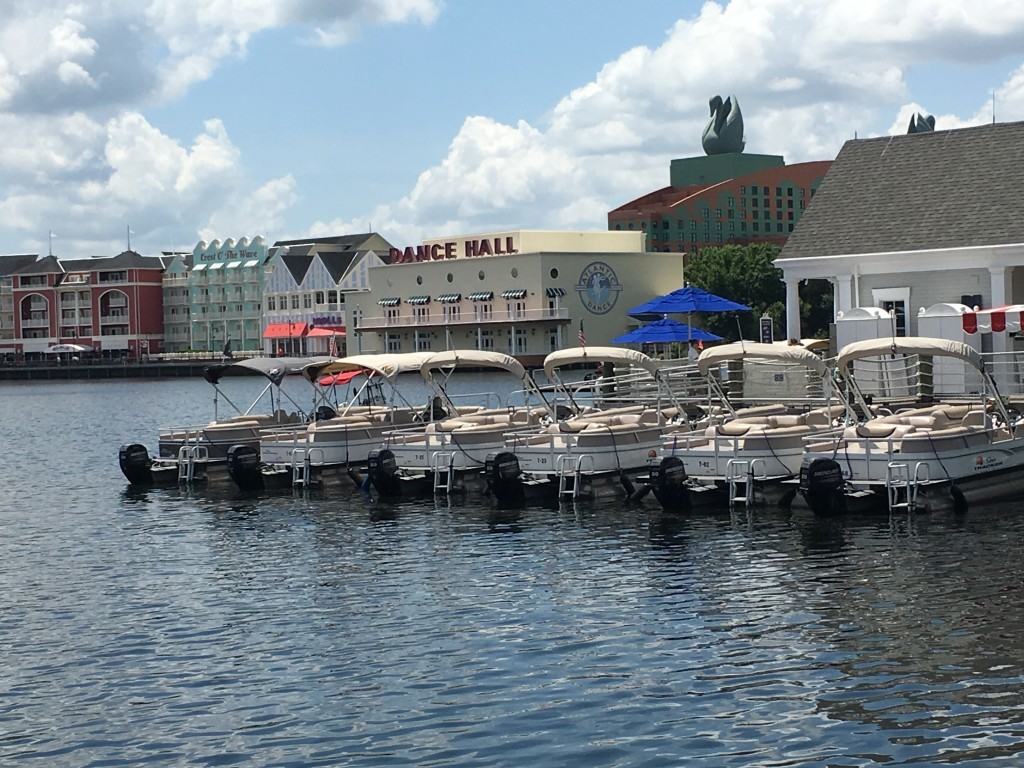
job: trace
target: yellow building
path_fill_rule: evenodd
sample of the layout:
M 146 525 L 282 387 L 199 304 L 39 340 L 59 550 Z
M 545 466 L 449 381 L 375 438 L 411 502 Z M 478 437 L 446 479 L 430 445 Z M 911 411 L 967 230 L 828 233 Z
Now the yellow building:
M 390 264 L 369 269 L 370 291 L 350 299 L 349 353 L 425 351 L 472 348 L 505 352 L 534 363 L 555 349 L 578 345 L 581 326 L 587 345 L 604 345 L 637 323 L 626 316 L 627 309 L 683 285 L 682 254 L 644 252 L 643 232 L 536 231 L 516 230 L 426 240 L 423 244 L 390 251 Z

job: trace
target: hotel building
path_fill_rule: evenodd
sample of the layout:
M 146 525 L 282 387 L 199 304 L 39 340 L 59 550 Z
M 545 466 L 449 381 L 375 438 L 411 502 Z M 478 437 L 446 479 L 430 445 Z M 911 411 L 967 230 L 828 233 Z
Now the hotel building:
M 669 185 L 633 200 L 609 212 L 608 225 L 611 230 L 638 231 L 644 233 L 646 250 L 697 253 L 702 247 L 731 243 L 742 244 L 756 242 L 785 243 L 808 206 L 830 165 L 830 160 L 786 165 L 783 156 L 736 153 L 731 153 L 671 160 Z
M 329 354 L 332 338 L 337 355 L 346 354 L 347 305 L 353 295 L 370 291 L 370 269 L 385 265 L 391 245 L 377 233 L 356 234 L 300 240 L 278 241 L 266 269 L 263 326 L 264 351 L 268 354 L 282 353 L 302 355 Z
M 349 297 L 350 320 L 356 335 L 348 340 L 349 353 L 424 351 L 469 348 L 506 352 L 530 363 L 539 362 L 549 351 L 577 345 L 580 329 L 589 345 L 605 345 L 628 329 L 627 309 L 684 284 L 681 254 L 644 252 L 643 232 L 603 232 L 514 230 L 434 239 L 420 245 L 390 252 L 389 264 L 369 268 L 369 290 Z
M 15 351 L 12 341 L 14 337 L 14 306 L 13 289 L 14 281 L 13 272 L 36 261 L 38 256 L 34 254 L 12 255 L 0 256 L 0 354 Z
M 145 257 L 133 251 L 124 251 L 116 257 L 66 260 L 51 256 L 27 264 L 13 272 L 12 301 L 14 316 L 13 351 L 31 356 L 44 353 L 49 346 L 61 343 L 81 344 L 103 354 L 132 355 L 161 352 L 163 347 L 162 278 L 164 263 L 160 257 Z

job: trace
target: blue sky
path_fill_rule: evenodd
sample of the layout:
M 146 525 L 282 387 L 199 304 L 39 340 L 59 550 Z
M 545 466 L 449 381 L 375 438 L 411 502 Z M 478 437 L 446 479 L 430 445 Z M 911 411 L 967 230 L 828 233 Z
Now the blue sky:
M 790 161 L 831 158 L 846 138 L 900 131 L 916 108 L 935 113 L 942 129 L 988 120 L 990 91 L 997 88 L 999 119 L 1024 119 L 1024 10 L 1009 2 L 907 2 L 899 6 L 866 0 L 733 0 L 727 3 L 570 1 L 513 3 L 425 0 L 353 0 L 349 3 L 312 3 L 295 0 L 112 0 L 72 4 L 9 0 L 10 13 L 0 20 L 0 126 L 9 140 L 0 154 L 0 253 L 44 249 L 47 229 L 58 231 L 58 250 L 74 257 L 118 249 L 127 222 L 141 251 L 189 247 L 200 237 L 301 236 L 375 227 L 399 245 L 427 236 L 508 226 L 600 228 L 608 209 L 667 181 L 668 159 L 697 152 L 709 96 L 735 92 L 744 108 L 749 151 L 784 153 Z

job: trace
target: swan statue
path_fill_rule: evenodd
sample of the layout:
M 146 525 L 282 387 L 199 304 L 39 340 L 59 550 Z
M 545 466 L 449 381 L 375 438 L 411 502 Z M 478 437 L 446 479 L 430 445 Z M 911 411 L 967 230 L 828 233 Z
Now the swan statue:
M 709 102 L 711 117 L 703 133 L 702 144 L 707 155 L 742 152 L 745 146 L 743 120 L 739 104 L 735 95 L 729 97 L 724 100 L 717 94 Z
M 935 123 L 935 117 L 932 115 L 923 115 L 920 113 L 915 113 L 910 119 L 907 133 L 910 134 L 930 132 L 934 131 Z

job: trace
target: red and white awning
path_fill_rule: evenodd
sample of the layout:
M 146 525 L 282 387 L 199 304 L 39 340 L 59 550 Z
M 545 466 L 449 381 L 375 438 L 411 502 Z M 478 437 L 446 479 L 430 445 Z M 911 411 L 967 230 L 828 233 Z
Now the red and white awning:
M 1020 332 L 1024 324 L 1024 305 L 1011 305 L 1005 307 L 967 312 L 962 315 L 963 331 L 968 334 L 986 333 Z

